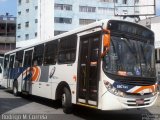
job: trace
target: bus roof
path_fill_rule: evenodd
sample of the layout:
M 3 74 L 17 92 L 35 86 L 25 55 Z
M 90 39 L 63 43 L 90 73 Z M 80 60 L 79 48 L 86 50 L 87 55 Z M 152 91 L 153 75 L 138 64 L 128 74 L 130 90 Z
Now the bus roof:
M 77 28 L 67 32 L 61 34 L 53 37 L 49 39 L 41 41 L 37 43 L 30 46 L 28 46 L 20 48 L 10 51 L 6 53 L 5 52 L 5 56 L 7 54 L 13 53 L 20 50 L 24 50 L 24 49 L 33 47 L 37 45 L 51 41 L 57 39 L 70 35 L 77 33 L 83 32 L 83 31 L 98 27 L 105 27 L 107 23 L 109 20 L 107 19 L 99 21 L 98 21 L 84 26 Z
M 87 25 L 77 28 L 67 32 L 61 34 L 53 37 L 49 39 L 41 41 L 37 43 L 30 46 L 28 46 L 20 48 L 10 51 L 6 53 L 5 52 L 5 56 L 7 54 L 9 54 L 22 50 L 33 47 L 37 45 L 45 43 L 53 40 L 62 38 L 66 36 L 78 33 L 83 32 L 90 29 L 95 28 L 101 27 L 102 29 L 106 29 L 108 21 L 113 19 L 103 19 L 105 20 L 101 20 Z M 123 20 L 115 19 L 113 20 L 121 21 Z M 132 22 L 124 21 L 125 22 L 131 23 Z M 137 24 L 137 25 L 142 26 L 142 25 Z M 151 29 L 146 28 L 149 30 Z M 135 22 L 134 24 L 136 24 Z

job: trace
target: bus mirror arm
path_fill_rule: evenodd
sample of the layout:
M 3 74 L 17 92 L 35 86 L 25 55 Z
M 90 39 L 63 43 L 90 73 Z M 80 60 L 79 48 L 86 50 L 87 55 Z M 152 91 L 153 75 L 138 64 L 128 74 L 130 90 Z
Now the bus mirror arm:
M 102 52 L 104 53 L 101 53 L 101 58 L 105 58 L 104 57 L 107 53 L 109 50 L 109 48 L 107 47 L 103 48 L 106 49 Z

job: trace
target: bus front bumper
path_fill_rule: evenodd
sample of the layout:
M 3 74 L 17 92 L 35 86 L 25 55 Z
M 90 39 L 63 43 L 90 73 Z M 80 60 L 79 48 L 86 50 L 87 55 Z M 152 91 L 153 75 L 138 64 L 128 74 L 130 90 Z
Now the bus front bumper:
M 110 93 L 111 92 L 106 92 L 102 97 L 102 103 L 101 110 L 121 110 L 125 109 L 140 108 L 152 106 L 155 102 L 157 98 L 159 93 L 158 92 L 154 95 L 150 94 L 148 95 L 144 95 L 138 96 L 140 95 L 136 96 L 138 95 L 127 95 L 123 97 L 116 96 Z

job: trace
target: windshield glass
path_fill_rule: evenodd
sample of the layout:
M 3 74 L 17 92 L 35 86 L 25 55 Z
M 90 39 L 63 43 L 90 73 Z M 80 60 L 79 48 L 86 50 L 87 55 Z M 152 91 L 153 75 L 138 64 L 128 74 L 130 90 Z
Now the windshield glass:
M 111 44 L 109 52 L 105 55 L 104 60 L 104 70 L 105 72 L 119 75 L 128 76 L 147 77 L 154 77 L 154 69 L 155 71 L 154 64 L 154 46 L 149 43 L 145 43 L 140 41 L 118 37 L 111 36 Z

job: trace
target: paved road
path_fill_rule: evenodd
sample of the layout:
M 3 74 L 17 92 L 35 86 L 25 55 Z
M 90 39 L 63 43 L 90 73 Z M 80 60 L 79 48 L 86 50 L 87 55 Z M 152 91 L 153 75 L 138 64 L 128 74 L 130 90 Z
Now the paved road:
M 142 120 L 142 114 L 156 114 L 160 113 L 160 96 L 156 103 L 154 106 L 147 109 L 133 110 L 128 110 L 112 112 L 104 112 L 86 108 L 78 106 L 74 106 L 74 110 L 73 114 L 69 114 L 69 115 L 64 114 L 62 110 L 57 104 L 57 102 L 42 98 L 33 96 L 27 97 L 24 96 L 20 97 L 14 97 L 12 93 L 9 92 L 4 89 L 0 89 L 0 113 L 1 115 L 0 120 L 1 119 L 5 119 L 5 116 L 2 116 L 2 115 L 14 114 L 43 114 L 47 115 L 48 120 L 50 119 L 57 120 L 102 120 Z

